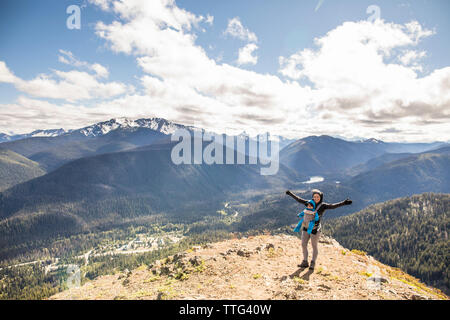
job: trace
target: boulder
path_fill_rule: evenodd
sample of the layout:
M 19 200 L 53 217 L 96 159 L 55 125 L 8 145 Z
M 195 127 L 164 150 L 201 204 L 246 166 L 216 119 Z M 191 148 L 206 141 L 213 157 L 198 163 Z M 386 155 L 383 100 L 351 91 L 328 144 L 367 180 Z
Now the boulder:
M 369 280 L 374 282 L 383 283 L 387 283 L 389 282 L 387 278 L 380 276 L 374 275 L 370 277 L 366 280 Z
M 409 299 L 414 300 L 428 300 L 428 298 L 424 296 L 417 294 L 412 294 L 409 298 Z
M 249 257 L 251 256 L 251 252 L 244 248 L 241 248 L 243 249 L 239 249 L 237 252 L 237 255 L 244 257 Z

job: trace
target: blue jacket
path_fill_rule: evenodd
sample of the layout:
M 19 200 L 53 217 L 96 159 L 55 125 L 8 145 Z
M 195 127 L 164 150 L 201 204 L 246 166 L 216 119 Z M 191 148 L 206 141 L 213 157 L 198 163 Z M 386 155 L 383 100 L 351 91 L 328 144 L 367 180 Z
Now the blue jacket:
M 311 234 L 316 222 L 319 221 L 320 218 L 318 212 L 317 213 L 315 202 L 312 200 L 308 201 L 309 204 L 312 204 L 313 208 L 312 209 L 306 208 L 298 215 L 301 219 L 297 225 L 294 230 L 294 232 L 299 232 L 303 223 L 305 212 L 306 210 L 311 211 L 312 211 L 316 214 L 315 215 L 314 219 L 310 221 L 307 229 L 307 233 L 310 234 Z

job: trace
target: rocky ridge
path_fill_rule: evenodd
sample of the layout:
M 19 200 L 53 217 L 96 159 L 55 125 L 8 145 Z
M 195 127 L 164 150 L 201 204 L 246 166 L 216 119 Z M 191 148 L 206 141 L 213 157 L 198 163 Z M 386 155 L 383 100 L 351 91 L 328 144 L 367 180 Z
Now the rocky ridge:
M 361 251 L 344 249 L 335 239 L 322 236 L 319 245 L 319 256 L 315 270 L 298 268 L 302 256 L 300 241 L 297 237 L 289 235 L 262 235 L 259 236 L 228 240 L 216 243 L 193 247 L 186 251 L 155 262 L 151 265 L 144 265 L 132 271 L 127 270 L 112 275 L 102 276 L 79 287 L 70 289 L 53 296 L 49 299 L 216 299 L 307 300 L 343 299 L 348 300 L 378 300 L 385 299 L 402 300 L 431 299 L 449 299 L 446 295 L 437 289 L 426 286 L 418 280 L 398 269 L 383 264 Z

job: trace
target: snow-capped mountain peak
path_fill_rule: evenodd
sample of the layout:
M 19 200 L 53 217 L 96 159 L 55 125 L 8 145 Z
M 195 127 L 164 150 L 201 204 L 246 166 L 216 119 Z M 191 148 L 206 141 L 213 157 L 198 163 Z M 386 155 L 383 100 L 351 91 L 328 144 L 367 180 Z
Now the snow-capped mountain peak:
M 384 143 L 383 141 L 373 138 L 369 138 L 371 139 L 367 139 L 361 142 L 372 143 Z
M 36 130 L 29 134 L 28 137 L 55 137 L 66 133 L 69 132 L 62 128 L 58 129 L 54 129 L 40 130 Z
M 88 137 L 94 137 L 104 135 L 114 130 L 121 129 L 147 128 L 156 131 L 169 135 L 173 133 L 178 129 L 183 128 L 190 130 L 193 130 L 194 128 L 175 123 L 162 118 L 143 118 L 135 120 L 127 118 L 114 118 L 107 121 L 101 122 L 79 129 L 79 132 L 83 134 Z
M 36 130 L 30 133 L 22 134 L 15 134 L 11 135 L 2 133 L 0 133 L 0 143 L 2 142 L 6 142 L 18 140 L 27 138 L 38 137 L 56 137 L 72 131 L 73 130 L 66 130 L 61 128 L 59 129 L 52 129 L 40 130 Z

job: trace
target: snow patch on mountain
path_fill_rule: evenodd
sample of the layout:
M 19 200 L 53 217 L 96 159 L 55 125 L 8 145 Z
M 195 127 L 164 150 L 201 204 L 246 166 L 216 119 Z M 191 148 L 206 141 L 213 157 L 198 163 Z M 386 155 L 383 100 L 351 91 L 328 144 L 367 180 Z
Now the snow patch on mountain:
M 110 120 L 94 124 L 95 125 L 88 126 L 78 130 L 81 133 L 88 137 L 95 137 L 107 134 L 112 131 L 119 129 L 132 130 L 136 128 L 146 128 L 163 133 L 169 135 L 174 133 L 178 129 L 184 128 L 185 129 L 194 129 L 194 127 L 189 127 L 169 121 L 165 119 L 159 118 L 144 118 L 135 120 L 127 118 L 115 118 Z
M 40 130 L 36 130 L 29 134 L 28 137 L 54 137 L 70 132 L 70 131 L 71 130 L 67 131 L 61 128 L 59 129 Z

